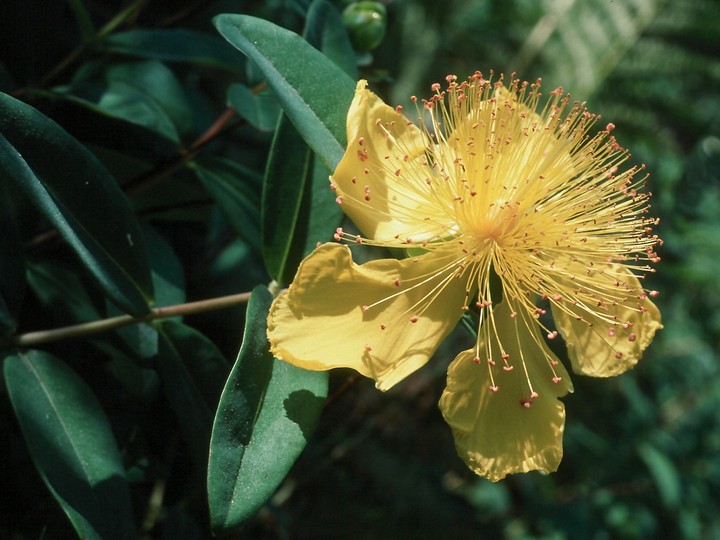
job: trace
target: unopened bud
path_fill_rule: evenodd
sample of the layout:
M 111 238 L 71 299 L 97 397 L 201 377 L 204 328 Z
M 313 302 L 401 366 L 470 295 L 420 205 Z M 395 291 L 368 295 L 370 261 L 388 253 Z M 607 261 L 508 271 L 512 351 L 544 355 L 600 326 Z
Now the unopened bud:
M 382 41 L 384 37 L 386 29 L 387 14 L 385 6 L 377 2 L 369 1 L 351 3 L 343 12 L 342 17 L 342 21 L 348 33 L 354 49 L 358 52 L 368 52 L 378 46 Z

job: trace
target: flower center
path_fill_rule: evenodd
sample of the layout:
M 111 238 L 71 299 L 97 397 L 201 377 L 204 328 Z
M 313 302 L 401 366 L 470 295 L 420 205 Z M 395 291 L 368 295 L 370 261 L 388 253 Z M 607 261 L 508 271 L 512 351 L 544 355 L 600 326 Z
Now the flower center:
M 518 244 L 517 234 L 519 230 L 520 220 L 514 205 L 508 202 L 501 205 L 495 205 L 489 210 L 478 208 L 471 215 L 462 226 L 462 230 L 466 231 L 473 240 L 473 245 L 476 252 L 486 252 L 493 247 L 508 248 Z

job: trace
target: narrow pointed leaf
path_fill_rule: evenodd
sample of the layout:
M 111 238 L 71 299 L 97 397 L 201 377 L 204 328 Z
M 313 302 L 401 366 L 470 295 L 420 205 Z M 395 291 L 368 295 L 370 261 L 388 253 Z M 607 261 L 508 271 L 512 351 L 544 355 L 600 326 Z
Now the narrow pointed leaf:
M 266 77 L 268 85 L 274 90 L 286 113 L 308 144 L 319 157 L 328 170 L 333 170 L 343 155 L 346 140 L 345 129 L 346 116 L 355 88 L 355 81 L 327 57 L 309 44 L 299 35 L 261 19 L 242 15 L 223 14 L 216 17 L 214 23 L 221 35 L 252 60 Z
M 135 538 L 134 522 L 129 491 L 119 452 L 106 416 L 89 387 L 68 367 L 60 360 L 40 351 L 23 351 L 5 359 L 4 372 L 8 393 L 33 460 L 43 480 L 68 517 L 81 538 L 110 540 Z
M 94 152 L 98 152 L 98 147 L 108 149 L 117 160 L 123 158 L 129 161 L 124 167 L 118 167 L 113 170 L 108 163 L 108 153 L 103 156 L 105 165 L 114 174 L 118 184 L 123 185 L 123 181 L 148 170 L 152 163 L 169 159 L 177 155 L 177 143 L 150 128 L 117 116 L 101 107 L 96 103 L 69 93 L 70 88 L 64 93 L 57 93 L 45 96 L 42 102 L 43 108 L 52 119 L 78 140 L 92 143 Z
M 92 17 L 87 8 L 81 0 L 69 0 L 68 4 L 71 9 L 83 37 L 83 41 L 87 43 L 91 42 L 95 38 L 96 34 L 94 26 L 92 21 Z
M 184 366 L 208 409 L 214 411 L 229 373 L 231 366 L 214 343 L 199 331 L 178 321 L 167 319 L 161 323 L 162 332 L 173 342 L 176 349 L 180 351 Z
M 108 69 L 105 75 L 107 86 L 96 104 L 110 114 L 145 127 L 169 139 L 177 142 L 192 129 L 194 113 L 185 93 L 183 86 L 170 69 L 162 63 L 154 61 L 140 62 L 115 65 Z
M 259 178 L 257 173 L 229 160 L 218 159 L 204 159 L 193 162 L 191 166 L 201 183 L 216 202 L 231 226 L 240 236 L 255 248 L 259 249 L 260 230 L 258 225 L 260 218 L 258 214 L 259 198 Z
M 99 282 L 108 297 L 127 313 L 138 317 L 146 314 L 153 291 L 149 265 L 144 253 L 142 232 L 125 197 L 109 173 L 93 155 L 59 126 L 33 108 L 4 94 L 0 94 L 0 173 L 24 192 L 53 224 L 77 253 L 83 263 Z
M 236 56 L 229 46 L 217 36 L 193 30 L 179 28 L 162 30 L 158 29 L 146 30 L 134 30 L 112 34 L 103 41 L 101 48 L 106 51 L 171 62 L 180 62 L 191 63 L 238 73 L 244 69 L 244 62 Z
M 322 163 L 318 159 L 313 159 L 311 175 L 304 197 L 305 204 L 301 210 L 301 215 L 298 227 L 298 233 L 295 241 L 302 244 L 302 253 L 304 257 L 312 251 L 318 244 L 332 240 L 337 228 L 343 221 L 344 215 L 336 201 L 336 196 L 329 186 L 329 173 Z M 299 263 L 299 259 L 294 264 L 295 269 Z
M 342 219 L 342 214 L 329 187 L 329 171 L 314 157 L 294 126 L 290 124 L 284 115 L 278 123 L 265 174 L 262 197 L 262 223 L 263 255 L 268 273 L 282 285 L 290 282 L 301 259 L 311 251 L 317 243 L 329 240 Z M 337 9 L 325 0 L 314 0 L 308 11 L 304 37 L 312 45 L 318 48 L 353 78 L 357 76 L 357 71 L 354 53 Z
M 145 240 L 148 258 L 150 263 L 157 307 L 171 306 L 185 303 L 186 299 L 184 287 L 184 273 L 181 264 L 169 243 L 147 223 L 142 222 L 141 226 Z M 118 328 L 115 332 L 138 358 L 148 359 L 157 355 L 159 343 L 157 330 L 151 325 L 143 323 Z M 107 310 L 108 316 L 114 316 L 119 315 L 113 305 L 108 305 Z M 177 316 L 171 319 L 181 322 L 182 317 Z
M 263 255 L 268 272 L 281 286 L 291 282 L 300 261 L 319 244 L 330 240 L 343 219 L 343 215 L 329 187 L 328 172 L 303 143 L 293 126 L 285 120 L 279 123 L 271 151 L 263 187 L 262 211 Z
M 292 262 L 297 262 L 302 255 L 301 247 L 294 241 L 296 228 L 306 186 L 309 182 L 312 160 L 310 150 L 284 114 L 278 123 L 271 148 L 263 185 L 262 202 L 262 233 L 263 255 L 267 270 L 271 277 L 283 285 L 289 283 L 295 271 Z
M 358 78 L 357 59 L 347 32 L 343 24 L 341 15 L 335 6 L 326 0 L 314 0 L 308 10 L 306 24 L 303 34 L 308 43 L 321 51 L 353 79 Z
M 15 219 L 15 211 L 12 198 L 8 196 L 7 187 L 4 183 L 0 182 L 0 316 L 0 336 L 14 331 L 16 327 L 16 316 L 22 303 L 25 287 L 25 270 L 24 259 L 21 241 Z
M 327 391 L 327 373 L 306 371 L 272 358 L 268 348 L 265 319 L 273 297 L 263 286 L 254 290 L 248 307 L 244 339 L 237 360 L 223 391 L 215 418 L 211 443 L 208 471 L 208 495 L 212 528 L 216 534 L 228 533 L 259 509 L 281 483 L 306 444 L 316 425 Z
M 156 306 L 160 307 L 181 304 L 186 301 L 185 286 L 185 277 L 182 265 L 172 247 L 165 238 L 156 231 L 150 224 L 143 222 L 140 227 L 146 240 L 147 254 L 150 263 L 153 282 L 156 293 Z
M 156 366 L 166 398 L 177 419 L 178 425 L 193 460 L 197 465 L 199 470 L 204 470 L 207 464 L 207 451 L 210 439 L 212 420 L 211 408 L 205 400 L 202 392 L 194 380 L 192 372 L 187 368 L 193 360 L 192 351 L 187 349 L 184 343 L 170 327 L 178 323 L 166 321 L 157 326 L 159 342 Z
M 42 309 L 53 315 L 53 319 L 57 325 L 86 322 L 102 318 L 106 315 L 96 304 L 102 305 L 102 299 L 96 303 L 93 293 L 86 285 L 78 274 L 66 266 L 54 261 L 27 262 L 27 277 L 29 287 L 39 302 Z
M 259 93 L 255 93 L 249 88 L 242 84 L 235 84 L 228 87 L 227 96 L 228 105 L 233 108 L 251 125 L 257 129 L 263 131 L 270 131 L 274 129 L 277 123 L 281 110 L 276 97 L 271 91 L 266 89 Z
M 16 322 L 14 318 L 11 314 L 7 304 L 4 298 L 0 292 L 0 335 L 4 335 L 9 334 L 13 332 L 16 326 Z

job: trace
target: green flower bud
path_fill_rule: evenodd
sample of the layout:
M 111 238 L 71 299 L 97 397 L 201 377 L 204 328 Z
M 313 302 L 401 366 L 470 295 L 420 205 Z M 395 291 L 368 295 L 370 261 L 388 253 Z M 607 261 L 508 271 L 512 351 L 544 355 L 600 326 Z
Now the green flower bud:
M 382 41 L 385 35 L 387 14 L 385 6 L 378 2 L 368 1 L 355 2 L 347 6 L 342 15 L 342 21 L 348 33 L 354 49 L 358 52 L 367 52 L 378 46 Z

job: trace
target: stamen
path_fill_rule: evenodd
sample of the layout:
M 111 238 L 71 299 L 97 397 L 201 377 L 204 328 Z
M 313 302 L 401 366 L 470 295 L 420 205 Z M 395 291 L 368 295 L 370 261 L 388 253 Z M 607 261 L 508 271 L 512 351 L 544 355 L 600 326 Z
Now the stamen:
M 507 373 L 520 363 L 530 397 L 520 403 L 529 408 L 536 397 L 527 363 L 533 361 L 523 340 L 545 355 L 544 376 L 559 384 L 558 363 L 546 344 L 560 335 L 549 321 L 548 307 L 580 322 L 611 344 L 620 332 L 630 343 L 638 340 L 632 324 L 658 292 L 636 284 L 661 260 L 656 250 L 663 242 L 653 231 L 659 220 L 651 216 L 644 168 L 623 166 L 630 156 L 614 139 L 615 124 L 600 122 L 581 102 L 572 101 L 562 88 L 553 89 L 541 107 L 540 79 L 533 83 L 486 79 L 479 71 L 465 81 L 449 74 L 444 90 L 439 82 L 431 86 L 433 96 L 425 100 L 411 99 L 417 108 L 419 137 L 407 137 L 404 119 L 392 120 L 390 111 L 372 125 L 372 136 L 383 137 L 382 152 L 359 136 L 348 155 L 365 177 L 365 181 L 331 179 L 338 201 L 349 212 L 363 212 L 371 221 L 394 224 L 388 237 L 367 239 L 337 229 L 334 239 L 382 247 L 423 249 L 441 262 L 434 270 L 410 279 L 405 273 L 388 278 L 384 296 L 367 299 L 361 310 L 382 309 L 401 297 L 413 299 L 393 316 L 414 324 L 456 279 L 462 279 L 466 294 L 451 313 L 469 312 L 479 317 L 473 362 L 487 366 L 492 393 L 498 390 L 492 375 L 497 361 Z M 499 336 L 498 306 L 508 306 L 515 335 Z M 621 360 L 623 352 L 615 351 L 615 358 Z M 395 319 L 379 325 L 382 330 Z

